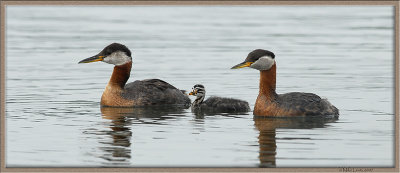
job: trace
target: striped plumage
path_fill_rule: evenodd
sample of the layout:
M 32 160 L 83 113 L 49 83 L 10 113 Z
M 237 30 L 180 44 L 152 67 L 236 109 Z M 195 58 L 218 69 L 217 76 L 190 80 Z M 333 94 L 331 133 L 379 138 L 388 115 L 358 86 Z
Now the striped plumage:
M 220 113 L 227 113 L 242 112 L 246 112 L 250 111 L 249 104 L 245 101 L 240 100 L 231 98 L 224 98 L 212 96 L 206 100 L 204 100 L 206 91 L 204 86 L 200 84 L 196 84 L 193 88 L 189 95 L 193 95 L 197 97 L 196 98 L 195 100 L 192 104 L 192 111 L 196 111 Z

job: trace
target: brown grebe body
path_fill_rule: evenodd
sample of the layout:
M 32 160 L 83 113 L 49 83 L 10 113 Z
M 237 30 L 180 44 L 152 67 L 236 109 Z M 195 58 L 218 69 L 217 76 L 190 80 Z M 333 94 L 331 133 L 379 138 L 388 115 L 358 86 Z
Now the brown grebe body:
M 249 54 L 245 61 L 231 68 L 234 69 L 248 67 L 256 69 L 260 71 L 260 77 L 259 92 L 254 109 L 253 114 L 257 116 L 314 116 L 323 115 L 338 116 L 339 113 L 338 109 L 325 99 L 323 99 L 317 95 L 312 93 L 293 92 L 284 94 L 276 94 L 276 68 L 275 55 L 271 52 L 266 50 L 258 49 L 249 53 Z
M 155 105 L 190 105 L 190 99 L 180 90 L 166 82 L 159 79 L 138 80 L 131 83 L 126 84 L 130 76 L 132 65 L 131 51 L 125 46 L 118 43 L 113 43 L 103 49 L 99 54 L 81 61 L 78 63 L 87 63 L 101 61 L 115 65 L 110 79 L 102 95 L 100 104 L 101 106 L 122 107 L 144 106 Z

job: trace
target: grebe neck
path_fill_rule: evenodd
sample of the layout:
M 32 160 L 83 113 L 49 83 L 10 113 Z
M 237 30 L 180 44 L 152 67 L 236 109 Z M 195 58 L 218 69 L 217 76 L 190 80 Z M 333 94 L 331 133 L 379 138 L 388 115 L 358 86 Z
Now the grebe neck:
M 274 99 L 277 95 L 275 90 L 276 88 L 276 64 L 273 64 L 271 68 L 267 70 L 261 70 L 260 73 L 260 78 L 259 91 L 259 95 L 262 95 L 268 97 L 266 98 Z
M 205 96 L 203 95 L 198 95 L 193 103 L 194 106 L 200 105 L 203 101 Z
M 130 76 L 130 72 L 132 67 L 132 61 L 129 62 L 122 65 L 116 66 L 114 66 L 114 69 L 111 77 L 109 81 L 108 85 L 114 87 L 118 87 L 122 89 L 123 89 Z

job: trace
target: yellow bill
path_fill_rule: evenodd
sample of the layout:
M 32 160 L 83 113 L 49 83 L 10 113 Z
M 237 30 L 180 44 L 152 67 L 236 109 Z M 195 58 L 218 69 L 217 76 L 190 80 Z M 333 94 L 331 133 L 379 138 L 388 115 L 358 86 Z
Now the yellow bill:
M 90 57 L 82 60 L 78 63 L 89 63 L 93 62 L 102 61 L 104 58 L 104 56 L 100 56 L 96 55 L 97 56 Z
M 241 63 L 236 65 L 231 68 L 232 69 L 237 69 L 247 67 L 248 67 L 254 62 L 243 62 Z
M 196 90 L 194 90 L 190 92 L 189 95 L 193 95 L 197 94 Z

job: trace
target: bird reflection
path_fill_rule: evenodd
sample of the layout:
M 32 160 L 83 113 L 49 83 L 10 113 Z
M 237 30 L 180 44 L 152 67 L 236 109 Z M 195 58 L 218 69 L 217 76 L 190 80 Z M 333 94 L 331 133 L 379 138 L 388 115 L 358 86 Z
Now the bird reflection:
M 113 165 L 120 164 L 128 164 L 131 157 L 131 142 L 132 132 L 130 127 L 133 123 L 156 124 L 152 119 L 163 120 L 174 118 L 177 116 L 183 116 L 184 110 L 188 107 L 179 107 L 157 106 L 152 107 L 128 108 L 105 107 L 101 107 L 102 118 L 105 119 L 111 120 L 111 124 L 110 126 L 111 131 L 106 133 L 112 137 L 112 141 L 108 143 L 102 142 L 108 146 L 100 148 L 106 153 L 100 157 L 113 163 Z
M 120 108 L 101 108 L 102 115 L 103 119 L 111 120 L 111 124 L 110 127 L 112 131 L 111 131 L 106 134 L 111 135 L 112 139 L 112 143 L 107 143 L 109 146 L 101 148 L 106 151 L 102 158 L 109 161 L 114 161 L 123 162 L 129 160 L 131 157 L 131 147 L 130 149 L 131 144 L 130 140 L 132 135 L 129 125 L 131 124 L 129 119 L 124 115 L 128 110 Z
M 206 118 L 204 117 L 211 116 L 216 116 L 220 115 L 218 116 L 231 117 L 240 118 L 245 115 L 249 115 L 249 113 L 248 112 L 236 113 L 220 113 L 210 112 L 199 110 L 192 110 L 192 114 L 193 113 L 196 120 L 202 120 Z
M 304 129 L 321 128 L 325 127 L 326 123 L 337 121 L 337 117 L 332 117 L 330 118 L 314 116 L 312 117 L 300 117 L 280 118 L 258 117 L 254 117 L 255 126 L 259 133 L 258 140 L 260 149 L 259 150 L 259 157 L 260 163 L 259 167 L 276 167 L 276 156 L 277 152 L 276 151 L 277 147 L 276 142 L 276 129 L 282 128 L 287 129 Z

